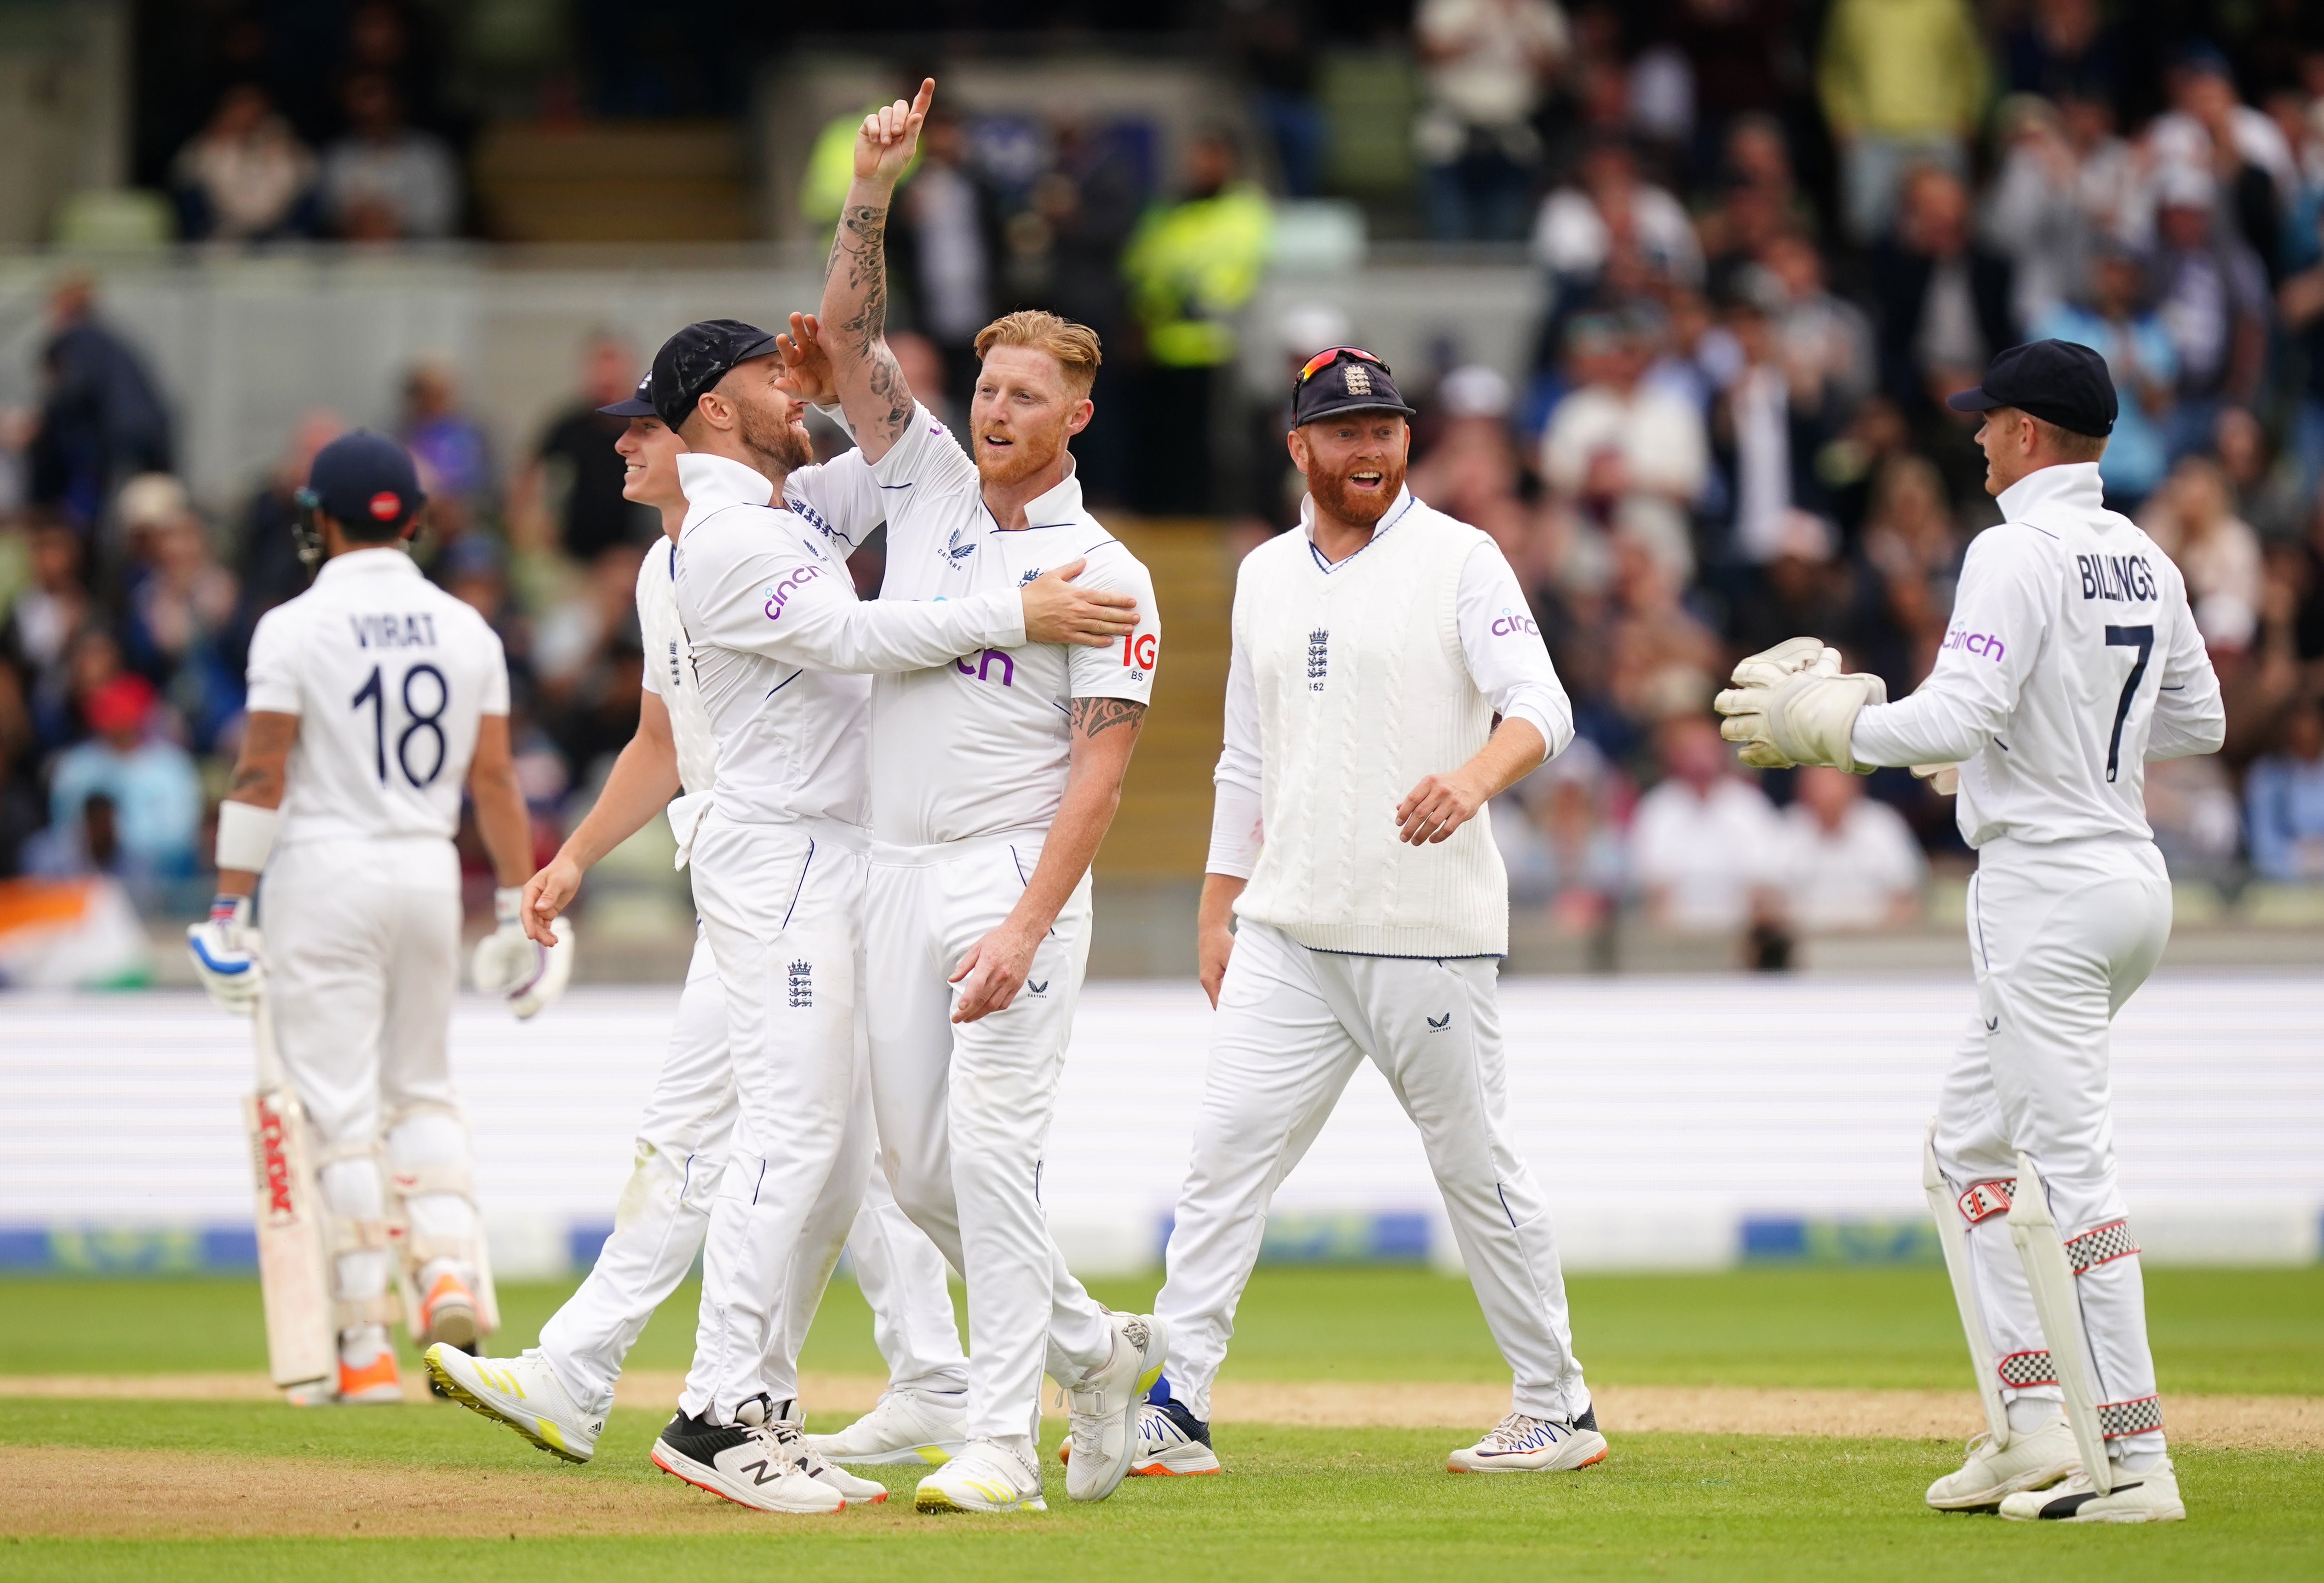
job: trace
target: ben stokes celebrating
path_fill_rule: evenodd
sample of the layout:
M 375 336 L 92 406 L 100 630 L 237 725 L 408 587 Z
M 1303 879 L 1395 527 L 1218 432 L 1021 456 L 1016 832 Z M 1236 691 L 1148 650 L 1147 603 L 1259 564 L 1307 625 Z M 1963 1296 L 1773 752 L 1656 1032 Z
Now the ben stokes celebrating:
M 884 339 L 884 230 L 893 187 L 909 161 L 934 89 L 925 81 L 914 104 L 899 103 L 865 118 L 820 316 L 844 405 L 888 503 L 886 600 L 954 601 L 1014 586 L 1064 561 L 1087 557 L 1086 584 L 1135 594 L 1140 624 L 1111 654 L 1039 644 L 973 649 L 936 667 L 880 678 L 873 686 L 872 857 L 867 890 L 866 954 L 876 980 L 866 1015 L 881 1147 L 898 1201 L 965 1275 L 971 1333 L 967 1450 L 918 1486 L 920 1510 L 992 1512 L 1044 1508 L 1035 1442 L 1043 1365 L 1070 1395 L 1074 1454 L 1066 1487 L 1077 1500 L 1110 1496 L 1128 1466 L 1135 1401 L 1159 1367 L 1167 1336 L 1151 1319 L 1106 1311 L 1072 1278 L 1048 1234 L 1038 1194 L 1041 1157 L 1089 943 L 1089 864 L 1111 821 L 1151 686 L 1159 636 L 1148 575 L 1083 509 L 1066 441 L 1087 425 L 1100 348 L 1092 331 L 1043 313 L 1012 313 L 978 336 L 982 368 L 970 410 L 973 461 L 912 396 Z
M 1516 1376 L 1512 1411 L 1477 1443 L 1449 1454 L 1452 1472 L 1563 1472 L 1606 1456 L 1572 1341 L 1548 1204 L 1510 1135 L 1497 1006 L 1498 960 L 1508 947 L 1507 878 L 1480 809 L 1572 740 L 1572 711 L 1510 566 L 1484 533 L 1425 506 L 1404 489 L 1410 415 L 1385 364 L 1368 352 L 1336 346 L 1315 356 L 1296 377 L 1288 446 L 1308 485 L 1301 528 L 1255 549 L 1237 575 L 1222 756 L 1199 923 L 1201 978 L 1218 1009 L 1202 1109 L 1156 1306 L 1172 1335 L 1167 1382 L 1139 1416 L 1137 1472 L 1214 1473 L 1208 1402 L 1274 1192 L 1314 1142 L 1357 1063 L 1369 1054 L 1417 1127 L 1488 1326 Z
M 1838 655 L 1807 637 L 1745 661 L 1717 704 L 1747 763 L 1914 767 L 1959 788 L 1958 826 L 1978 855 L 1968 919 L 1978 1005 L 1945 1084 L 1925 1151 L 1924 1173 L 1989 1424 L 1961 1468 L 1931 1486 L 1928 1504 L 2021 1520 L 2129 1523 L 2183 1518 L 2145 1333 L 2138 1248 L 2126 1220 L 2111 1146 L 2107 1027 L 2157 962 L 2170 931 L 2172 893 L 2144 812 L 2144 763 L 2217 751 L 2225 733 L 2220 689 L 2190 614 L 2181 572 L 2137 526 L 2104 508 L 2098 463 L 2118 409 L 2105 362 L 2089 348 L 2050 340 L 2007 349 L 1951 407 L 1985 413 L 1978 437 L 2005 520 L 1970 543 L 1946 640 L 1932 674 L 1910 698 L 1889 705 L 1876 677 L 1838 675 Z

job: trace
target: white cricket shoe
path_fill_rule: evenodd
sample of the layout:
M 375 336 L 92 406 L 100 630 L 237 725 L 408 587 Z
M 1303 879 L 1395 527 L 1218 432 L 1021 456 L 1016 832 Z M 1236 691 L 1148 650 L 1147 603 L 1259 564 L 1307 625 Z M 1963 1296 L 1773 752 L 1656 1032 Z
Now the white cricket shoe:
M 485 1417 L 504 1423 L 537 1447 L 572 1463 L 587 1463 L 606 1420 L 582 1413 L 546 1359 L 536 1349 L 510 1359 L 475 1358 L 453 1345 L 438 1343 L 429 1347 L 423 1358 L 429 1376 L 447 1397 Z
M 800 1420 L 790 1416 L 774 1416 L 775 1410 L 763 1394 L 742 1404 L 736 1414 L 738 1422 L 747 1427 L 763 1424 L 803 1472 L 838 1491 L 851 1504 L 882 1504 L 890 1494 L 885 1485 L 853 1475 L 828 1463 L 808 1442 Z M 783 1403 L 783 1408 L 797 1413 L 796 1398 Z
M 1597 1429 L 1592 1407 L 1571 1422 L 1543 1419 L 1512 1412 L 1473 1446 L 1457 1449 L 1448 1455 L 1446 1466 L 1449 1472 L 1554 1472 L 1582 1468 L 1605 1459 L 1609 1444 Z
M 2166 1456 L 2153 1468 L 2134 1475 L 2116 1468 L 2114 1489 L 2101 1496 L 2079 1464 L 2062 1483 L 2050 1490 L 2029 1490 L 2011 1495 L 2000 1503 L 1999 1514 L 2007 1521 L 2128 1523 L 2184 1520 L 2185 1513 L 2172 1462 Z
M 1067 1391 L 1072 1455 L 1067 1461 L 1067 1496 L 1077 1501 L 1098 1501 L 1111 1496 L 1129 1471 L 1137 1444 L 1136 1422 L 1141 1398 L 1160 1376 L 1168 1348 L 1168 1326 L 1152 1316 L 1108 1312 L 1105 1316 L 1112 1330 L 1112 1352 L 1107 1363 Z
M 842 1511 L 848 1503 L 840 1489 L 810 1475 L 801 1465 L 796 1437 L 787 1445 L 775 1426 L 713 1426 L 680 1413 L 667 1425 L 650 1453 L 655 1466 L 687 1482 L 733 1502 L 771 1513 L 819 1515 Z
M 2080 1469 L 2080 1453 L 2070 1429 L 2061 1414 L 2035 1431 L 2015 1434 L 2006 1449 L 1996 1447 L 1991 1431 L 1979 1432 L 1968 1442 L 1964 1466 L 1931 1484 L 1925 1497 L 1929 1506 L 1941 1510 L 1981 1510 L 1998 1506 L 2006 1497 L 2024 1491 L 2043 1489 Z
M 1136 1441 L 1129 1471 L 1130 1476 L 1198 1476 L 1220 1474 L 1222 1466 L 1210 1441 L 1208 1423 L 1195 1419 L 1175 1397 L 1161 1404 L 1149 1400 L 1139 1404 L 1136 1423 Z M 1070 1467 L 1072 1447 L 1069 1440 L 1058 1447 L 1059 1460 Z
M 939 1466 L 965 1450 L 967 1439 L 964 1393 L 942 1397 L 908 1390 L 885 1391 L 874 1409 L 836 1434 L 806 1436 L 808 1446 L 832 1462 L 859 1465 L 924 1464 Z
M 964 1451 L 922 1479 L 916 1489 L 915 1506 L 921 1513 L 1046 1511 L 1038 1465 L 998 1440 L 981 1438 L 970 1440 Z

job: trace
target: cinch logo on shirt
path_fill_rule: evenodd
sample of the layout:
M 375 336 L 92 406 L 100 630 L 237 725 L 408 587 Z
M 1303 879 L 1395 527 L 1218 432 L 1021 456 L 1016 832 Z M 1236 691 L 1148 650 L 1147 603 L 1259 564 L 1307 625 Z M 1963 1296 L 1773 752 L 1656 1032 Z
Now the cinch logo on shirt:
M 402 614 L 350 615 L 350 621 L 359 649 L 392 649 L 437 646 L 432 613 Z
M 770 621 L 779 619 L 789 595 L 802 585 L 822 575 L 825 569 L 819 566 L 807 566 L 798 568 L 778 583 L 765 590 L 766 601 L 764 614 Z
M 981 681 L 988 679 L 990 671 L 996 661 L 1002 667 L 1001 686 L 1013 686 L 1013 661 L 1005 651 L 989 648 L 982 650 L 981 656 L 964 658 L 955 660 L 955 667 L 962 674 Z M 975 658 L 977 663 L 972 667 L 971 658 Z
M 1968 632 L 1956 627 L 1949 632 L 1941 648 L 1961 649 L 1977 656 L 1987 658 L 1997 663 L 2004 658 L 2006 648 L 2004 641 L 1997 635 Z
M 2077 555 L 2076 559 L 2080 575 L 2082 594 L 2085 599 L 2135 603 L 2155 601 L 2159 597 L 2157 583 L 2149 562 L 2143 555 L 2112 556 Z
M 1529 616 L 1513 612 L 1506 608 L 1491 625 L 1490 633 L 1497 637 L 1513 635 L 1521 632 L 1536 636 L 1540 635 L 1538 626 Z

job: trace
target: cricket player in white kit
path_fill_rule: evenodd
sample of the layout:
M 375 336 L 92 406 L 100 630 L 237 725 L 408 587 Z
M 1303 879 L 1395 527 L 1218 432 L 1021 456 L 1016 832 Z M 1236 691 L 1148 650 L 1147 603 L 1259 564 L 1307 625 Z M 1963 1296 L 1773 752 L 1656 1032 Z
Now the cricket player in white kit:
M 885 1498 L 885 1487 L 827 1466 L 805 1442 L 797 1408 L 795 1294 L 821 1292 L 843 1234 L 860 1201 L 872 1155 L 869 1101 L 857 1026 L 866 782 L 864 722 L 870 684 L 856 673 L 929 664 L 987 643 L 1021 643 L 1030 630 L 1111 646 L 1127 612 L 1090 611 L 1101 598 L 1065 586 L 1071 565 L 1034 589 L 1013 586 L 940 605 L 865 605 L 857 601 L 833 523 L 875 520 L 880 497 L 861 462 L 823 472 L 820 502 L 782 493 L 813 457 L 773 336 L 733 320 L 690 325 L 657 353 L 650 387 L 656 414 L 687 446 L 675 463 L 687 508 L 676 548 L 674 590 L 690 675 L 715 743 L 711 807 L 695 824 L 691 843 L 696 899 L 724 999 L 735 1109 L 724 1167 L 710 1210 L 696 1358 L 677 1414 L 652 1449 L 657 1466 L 715 1494 L 764 1510 L 810 1514 Z
M 1104 1311 L 1070 1274 L 1049 1235 L 1038 1191 L 1042 1156 L 1090 943 L 1089 864 L 1111 821 L 1151 687 L 1160 637 L 1149 576 L 1084 509 L 1066 441 L 1087 425 L 1100 349 L 1093 332 L 1044 313 L 1010 314 L 977 336 L 982 368 L 971 407 L 972 457 L 911 394 L 885 340 L 885 221 L 895 182 L 909 161 L 935 87 L 928 80 L 910 106 L 900 101 L 865 118 L 826 281 L 821 319 L 841 398 L 887 502 L 888 554 L 882 602 L 961 602 L 1014 587 L 1067 560 L 1086 558 L 1085 583 L 1136 595 L 1139 624 L 1109 652 L 1026 642 L 963 648 L 941 664 L 873 685 L 872 848 L 866 918 L 872 1076 L 882 1155 L 899 1201 L 964 1275 L 970 1319 L 969 1450 L 920 1483 L 915 1504 L 926 1512 L 1045 1509 L 1035 1440 L 1044 1367 L 1068 1394 L 1074 1458 L 1065 1480 L 1073 1499 L 1104 1499 L 1128 1468 L 1138 1396 L 1159 1369 L 1167 1335 L 1149 1318 Z
M 1202 980 L 1218 1009 L 1201 1112 L 1156 1308 L 1172 1335 L 1167 1373 L 1140 1417 L 1137 1471 L 1159 1475 L 1217 1472 L 1208 1432 L 1209 1400 L 1276 1189 L 1305 1154 L 1360 1060 L 1374 1062 L 1418 1128 L 1485 1318 L 1516 1378 L 1512 1412 L 1476 1445 L 1450 1453 L 1452 1471 L 1560 1471 L 1591 1465 L 1607 1454 L 1573 1350 L 1549 1208 L 1509 1129 L 1497 1002 L 1498 960 L 1507 953 L 1508 882 L 1481 811 L 1490 797 L 1564 748 L 1574 735 L 1570 707 L 1512 569 L 1487 535 L 1425 505 L 1404 489 L 1410 416 L 1384 363 L 1368 352 L 1335 346 L 1313 358 L 1296 381 L 1289 451 L 1308 481 L 1301 527 L 1253 550 L 1237 575 L 1225 727 L 1199 927 Z
M 357 430 L 322 447 L 302 495 L 301 556 L 323 557 L 311 588 L 262 617 L 251 641 L 246 735 L 218 824 L 219 896 L 208 921 L 189 931 L 196 968 L 220 1005 L 247 1013 L 262 990 L 268 997 L 283 1064 L 316 1131 L 319 1197 L 330 1218 L 340 1353 L 337 1377 L 299 1399 L 387 1403 L 401 1399 L 387 1330 L 400 1308 L 390 1280 L 401 1276 L 403 1313 L 417 1340 L 469 1347 L 495 1323 L 488 1265 L 474 1198 L 468 1136 L 446 1054 L 462 915 L 456 835 L 466 787 L 499 879 L 502 927 L 478 952 L 479 986 L 508 993 L 520 1015 L 531 1015 L 554 990 L 551 953 L 522 936 L 513 905 L 530 862 L 530 829 L 509 750 L 509 685 L 501 641 L 473 609 L 426 581 L 406 550 L 422 500 L 412 462 L 392 439 Z M 252 897 L 262 874 L 263 952 L 249 928 Z
M 1962 1468 L 1932 1486 L 1928 1503 L 1945 1509 L 1998 1508 L 2006 1519 L 2081 1522 L 2163 1522 L 2182 1517 L 2144 1326 L 2139 1255 L 2118 1187 L 2111 1139 L 2108 1024 L 2158 961 L 2171 928 L 2171 887 L 2144 812 L 2144 763 L 2217 751 L 2225 735 L 2221 695 L 2175 566 L 2133 522 L 2103 508 L 2098 463 L 2117 409 L 2105 362 L 2089 349 L 2050 340 L 2015 347 L 1996 357 L 1980 388 L 1951 397 L 1952 407 L 1986 413 L 1978 437 L 2005 520 L 1970 542 L 1946 640 L 1931 676 L 1908 700 L 1887 704 L 1877 678 L 1839 675 L 1837 654 L 1805 638 L 1746 661 L 1719 702 L 1725 733 L 1755 765 L 1830 764 L 1858 771 L 1904 764 L 1958 785 L 1960 830 L 1978 854 L 1968 918 L 1978 1004 L 1946 1082 L 1930 1138 L 1925 1173 L 1989 1419 Z
M 723 997 L 711 949 L 698 934 L 667 1054 L 638 1131 L 634 1167 L 616 1210 L 615 1225 L 585 1282 L 542 1329 L 539 1346 L 516 1358 L 482 1359 L 430 1348 L 429 1366 L 451 1395 L 567 1460 L 586 1461 L 601 1431 L 626 1354 L 652 1312 L 679 1284 L 703 1244 L 712 1199 L 723 1173 L 737 1104 Z M 539 934 L 572 903 L 584 872 L 665 807 L 678 840 L 678 865 L 687 862 L 696 825 L 708 806 L 715 769 L 715 737 L 694 676 L 692 647 L 678 614 L 675 541 L 687 508 L 677 469 L 684 446 L 653 410 L 650 374 L 632 398 L 599 410 L 630 419 L 615 447 L 625 461 L 624 497 L 660 511 L 668 539 L 641 560 L 635 598 L 646 656 L 639 732 L 618 759 L 593 808 L 555 858 L 525 886 L 525 922 Z M 941 1461 L 962 1448 L 966 1369 L 940 1253 L 897 1209 L 880 1173 L 872 1170 L 851 1229 L 844 1219 L 853 1201 L 835 1180 L 805 1242 L 835 1256 L 844 1237 L 890 1378 L 880 1408 L 839 1448 L 867 1460 Z M 860 520 L 877 502 L 845 476 L 862 459 L 847 456 L 827 467 L 799 468 L 784 478 L 782 499 L 791 511 L 820 520 L 844 551 L 877 523 Z M 801 1280 L 790 1289 L 794 1353 L 821 1294 L 821 1285 Z M 800 388 L 802 400 L 828 401 L 827 390 Z

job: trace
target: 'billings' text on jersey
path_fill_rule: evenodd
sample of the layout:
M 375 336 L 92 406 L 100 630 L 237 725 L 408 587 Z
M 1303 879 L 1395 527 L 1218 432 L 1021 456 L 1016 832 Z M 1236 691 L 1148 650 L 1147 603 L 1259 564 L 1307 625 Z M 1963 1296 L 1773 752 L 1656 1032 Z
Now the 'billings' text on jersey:
M 2128 603 L 2153 602 L 2159 598 L 2158 584 L 2151 566 L 2144 555 L 2102 556 L 2076 555 L 2083 598 Z

